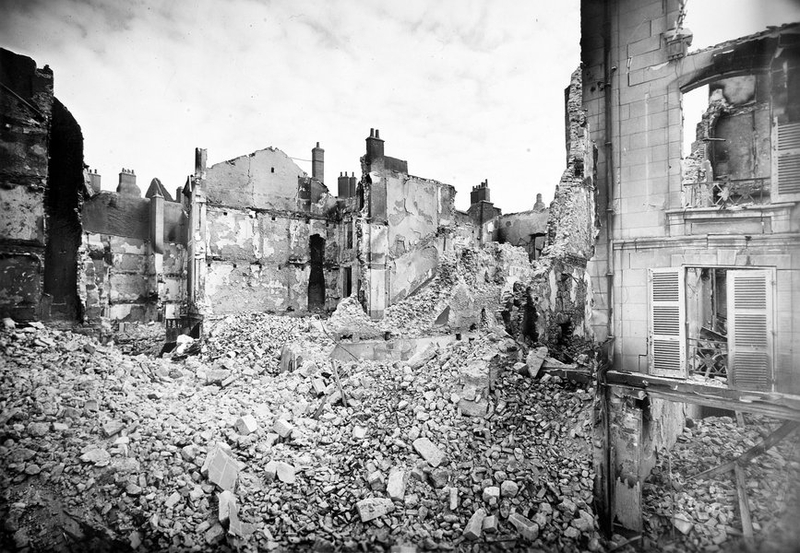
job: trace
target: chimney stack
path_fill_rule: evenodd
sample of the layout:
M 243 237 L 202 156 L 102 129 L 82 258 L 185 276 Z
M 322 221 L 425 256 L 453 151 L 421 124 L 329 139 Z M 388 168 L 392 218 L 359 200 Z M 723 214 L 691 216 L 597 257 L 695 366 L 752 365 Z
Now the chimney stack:
M 349 190 L 349 177 L 344 173 L 340 173 L 338 180 L 338 194 L 337 194 L 339 198 L 344 199 L 350 197 Z
M 97 173 L 97 169 L 93 170 L 95 171 L 89 170 L 89 174 L 90 184 L 92 191 L 96 194 L 101 192 L 101 175 Z
M 354 172 L 352 172 L 348 183 L 349 197 L 356 197 L 357 181 Z M 346 172 L 345 175 L 346 177 Z
M 141 197 L 141 190 L 137 185 L 135 172 L 131 169 L 127 169 L 123 168 L 119 174 L 119 183 L 116 192 L 120 194 L 138 197 Z
M 470 198 L 471 204 L 475 204 L 479 202 L 484 201 L 490 202 L 490 190 L 488 186 L 488 179 L 484 180 L 479 185 L 473 186 Z
M 318 141 L 312 151 L 312 177 L 324 183 L 324 149 L 321 148 Z
M 370 135 L 366 140 L 366 150 L 367 162 L 371 162 L 377 159 L 384 157 L 384 142 L 379 135 L 379 129 L 370 128 Z
M 546 207 L 542 200 L 542 194 L 537 192 L 536 197 L 536 201 L 534 205 L 533 209 L 539 211 L 544 210 Z

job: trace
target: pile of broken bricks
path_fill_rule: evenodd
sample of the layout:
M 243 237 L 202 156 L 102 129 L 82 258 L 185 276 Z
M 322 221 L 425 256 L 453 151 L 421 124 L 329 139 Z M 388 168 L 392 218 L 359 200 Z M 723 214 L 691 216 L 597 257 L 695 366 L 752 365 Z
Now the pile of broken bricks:
M 6 512 L 5 542 L 36 550 L 41 533 L 32 525 L 40 506 L 25 495 L 45 487 L 57 494 L 74 519 L 138 550 L 213 550 L 225 543 L 241 550 L 473 550 L 547 548 L 565 551 L 598 550 L 603 547 L 592 509 L 591 427 L 593 391 L 546 374 L 536 381 L 518 370 L 526 356 L 505 335 L 489 332 L 426 353 L 414 363 L 362 361 L 338 364 L 338 384 L 327 357 L 333 342 L 307 318 L 242 317 L 242 326 L 254 332 L 236 337 L 237 318 L 229 318 L 219 340 L 202 355 L 177 361 L 144 356 L 128 357 L 85 336 L 43 328 L 11 328 L 0 333 L 2 410 L 0 422 L 5 437 L 0 457 L 5 504 L 16 506 Z M 280 372 L 280 335 L 301 337 L 304 359 L 285 372 Z M 68 544 L 83 543 L 74 535 L 66 532 Z

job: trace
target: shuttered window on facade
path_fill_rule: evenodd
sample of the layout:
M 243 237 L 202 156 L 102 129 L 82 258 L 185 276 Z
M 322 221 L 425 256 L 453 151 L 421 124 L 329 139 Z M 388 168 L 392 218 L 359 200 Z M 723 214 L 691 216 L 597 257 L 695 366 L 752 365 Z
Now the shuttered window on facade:
M 771 390 L 773 378 L 773 335 L 772 270 L 728 270 L 727 277 L 728 316 L 728 361 L 729 385 L 738 389 L 760 391 Z
M 685 269 L 680 268 L 649 269 L 648 278 L 649 311 L 649 330 L 648 341 L 650 374 L 679 377 L 686 377 L 685 299 L 684 277 Z
M 773 128 L 773 136 L 772 199 L 774 203 L 785 201 L 800 201 L 800 123 L 781 123 L 775 118 Z

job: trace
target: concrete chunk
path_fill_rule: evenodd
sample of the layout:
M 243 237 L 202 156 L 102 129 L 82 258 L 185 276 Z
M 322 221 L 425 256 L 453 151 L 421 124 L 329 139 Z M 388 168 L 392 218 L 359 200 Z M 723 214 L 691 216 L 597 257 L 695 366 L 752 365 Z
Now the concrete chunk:
M 393 511 L 394 509 L 394 505 L 390 499 L 384 498 L 368 498 L 358 502 L 356 505 L 362 522 L 368 522 Z
M 417 438 L 413 443 L 414 448 L 418 453 L 421 456 L 433 467 L 437 467 L 444 461 L 445 457 L 444 453 L 427 438 Z

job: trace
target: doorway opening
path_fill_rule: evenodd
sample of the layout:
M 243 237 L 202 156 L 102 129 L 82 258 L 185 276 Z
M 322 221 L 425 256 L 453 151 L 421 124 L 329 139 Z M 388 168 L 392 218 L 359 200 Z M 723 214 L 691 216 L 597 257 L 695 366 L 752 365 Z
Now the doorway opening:
M 308 311 L 324 309 L 325 305 L 324 253 L 325 251 L 325 239 L 318 234 L 315 234 L 310 237 L 310 273 L 308 287 Z

